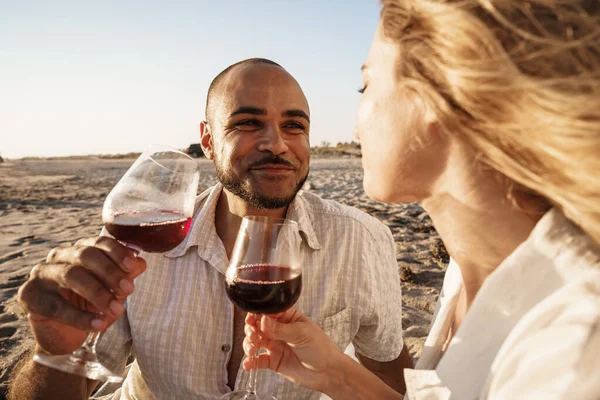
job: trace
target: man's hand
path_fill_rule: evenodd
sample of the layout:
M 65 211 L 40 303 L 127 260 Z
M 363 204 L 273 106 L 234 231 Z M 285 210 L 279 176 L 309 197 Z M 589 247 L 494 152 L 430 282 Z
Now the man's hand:
M 21 305 L 28 314 L 29 321 L 37 343 L 37 351 L 43 351 L 53 354 L 67 354 L 78 348 L 84 341 L 88 333 L 102 331 L 112 324 L 123 314 L 124 299 L 134 291 L 133 280 L 145 270 L 146 264 L 144 260 L 135 256 L 133 252 L 110 237 L 96 237 L 78 241 L 74 246 L 54 248 L 49 254 L 45 263 L 38 264 L 32 269 L 29 280 L 20 288 L 18 298 Z

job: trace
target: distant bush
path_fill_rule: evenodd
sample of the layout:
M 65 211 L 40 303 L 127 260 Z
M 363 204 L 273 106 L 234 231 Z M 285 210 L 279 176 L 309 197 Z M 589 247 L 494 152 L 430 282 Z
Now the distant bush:
M 119 154 L 112 154 L 90 155 L 83 155 L 48 157 L 25 157 L 20 160 L 25 161 L 47 160 L 51 161 L 57 160 L 76 161 L 80 160 L 101 159 L 113 160 L 118 159 L 136 159 L 142 154 L 138 152 L 129 152 L 131 153 Z
M 129 153 L 122 154 L 106 155 L 101 155 L 97 156 L 98 158 L 103 159 L 135 159 L 137 158 L 142 154 L 138 152 L 131 152 Z
M 190 144 L 188 148 L 183 150 L 183 152 L 195 158 L 201 157 L 205 156 L 200 143 L 193 143 L 195 144 Z
M 335 147 L 331 147 L 329 142 L 322 142 L 321 146 L 315 146 L 311 147 L 311 155 L 319 157 L 361 157 L 361 148 L 359 143 L 353 142 L 343 143 L 345 142 L 338 143 Z

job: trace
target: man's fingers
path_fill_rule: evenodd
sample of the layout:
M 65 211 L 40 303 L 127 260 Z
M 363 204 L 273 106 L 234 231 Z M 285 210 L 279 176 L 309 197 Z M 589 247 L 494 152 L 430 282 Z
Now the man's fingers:
M 107 256 L 133 279 L 142 273 L 146 268 L 146 264 L 144 259 L 137 257 L 137 253 L 117 241 L 113 238 L 105 236 L 100 236 L 94 238 L 82 239 L 81 244 L 85 246 L 93 246 L 103 251 Z
M 32 322 L 38 321 L 45 318 L 71 326 L 84 331 L 101 331 L 106 325 L 106 319 L 98 315 L 83 311 L 76 307 L 56 293 L 44 291 L 37 291 L 34 293 L 25 284 L 19 292 L 19 299 L 28 313 L 29 317 Z
M 58 263 L 84 267 L 90 271 L 109 289 L 122 299 L 133 292 L 133 278 L 145 270 L 146 264 L 142 259 L 132 259 L 135 265 L 131 271 L 125 271 L 122 266 L 115 262 L 109 253 L 100 247 L 94 247 L 86 245 L 86 243 L 92 243 L 92 239 L 86 239 L 78 242 L 75 246 L 66 248 L 56 248 L 48 256 L 49 263 Z M 112 239 L 109 238 L 97 239 L 98 246 L 111 247 L 118 251 L 125 250 L 125 253 L 129 251 Z M 127 262 L 121 260 L 122 264 Z M 113 257 L 118 258 L 113 253 Z
M 55 282 L 63 288 L 67 288 L 81 297 L 91 304 L 98 310 L 104 313 L 109 314 L 116 318 L 120 317 L 123 311 L 123 305 L 116 299 L 114 294 L 95 276 L 83 267 L 63 264 L 42 264 L 34 267 L 32 278 L 24 284 L 24 294 L 31 293 L 34 295 L 22 297 L 25 302 L 30 302 L 35 301 L 34 296 L 50 290 L 44 290 L 44 286 L 46 282 Z
M 91 272 L 108 288 L 118 296 L 123 298 L 133 293 L 134 288 L 133 283 L 133 279 L 128 276 L 128 273 L 119 268 L 103 251 L 95 247 L 83 247 L 78 249 L 77 254 L 79 263 L 73 265 L 81 265 Z
M 120 269 L 132 279 L 136 277 L 144 271 L 146 267 L 145 261 L 141 258 L 136 257 L 133 251 L 124 246 L 114 239 L 109 237 L 100 236 L 99 237 L 80 239 L 74 246 L 66 247 L 59 247 L 52 250 L 49 254 L 47 260 L 48 263 L 58 263 L 81 264 L 81 252 L 88 248 L 94 248 L 100 251 Z

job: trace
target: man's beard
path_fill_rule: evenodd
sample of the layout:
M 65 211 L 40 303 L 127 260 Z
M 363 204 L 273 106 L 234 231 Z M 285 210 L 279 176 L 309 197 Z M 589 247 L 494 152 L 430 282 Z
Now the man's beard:
M 304 184 L 308 177 L 308 172 L 298 183 L 290 195 L 282 198 L 263 195 L 252 189 L 247 181 L 242 181 L 225 170 L 219 160 L 215 158 L 214 163 L 216 174 L 223 187 L 253 207 L 259 209 L 271 210 L 278 209 L 288 206 L 295 198 L 295 197 Z M 276 156 L 268 160 L 261 160 L 261 164 L 271 163 L 272 164 L 282 164 L 276 160 L 279 158 Z

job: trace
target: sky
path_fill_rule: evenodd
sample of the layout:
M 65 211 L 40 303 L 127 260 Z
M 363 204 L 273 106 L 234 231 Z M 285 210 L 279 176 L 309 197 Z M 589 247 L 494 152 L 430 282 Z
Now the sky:
M 6 158 L 122 153 L 142 150 L 149 144 L 156 143 L 182 148 L 199 141 L 198 124 L 203 118 L 206 92 L 212 79 L 227 66 L 244 58 L 265 57 L 280 63 L 298 80 L 308 99 L 311 109 L 311 145 L 318 145 L 325 141 L 332 143 L 352 140 L 361 83 L 360 67 L 366 57 L 378 22 L 379 6 L 377 0 L 208 0 L 184 1 L 50 1 L 0 0 L 0 155 Z

